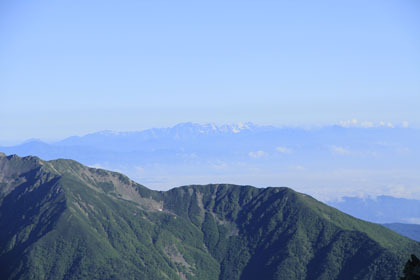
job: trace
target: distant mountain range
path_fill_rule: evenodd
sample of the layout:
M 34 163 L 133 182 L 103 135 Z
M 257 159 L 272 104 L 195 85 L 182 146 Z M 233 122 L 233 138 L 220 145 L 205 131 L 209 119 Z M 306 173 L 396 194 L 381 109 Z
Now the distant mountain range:
M 382 226 L 354 218 L 322 203 L 305 194 L 296 192 L 288 188 L 259 188 L 227 184 L 193 185 L 176 188 L 164 192 L 151 190 L 132 181 L 127 177 L 119 173 L 87 167 L 73 160 L 62 160 L 44 161 L 36 157 L 7 156 L 0 153 L 0 279 L 230 279 L 397 279 L 411 254 L 420 255 L 420 243 L 401 236 Z
M 177 185 L 214 182 L 223 183 L 252 184 L 261 187 L 283 185 L 293 186 L 300 191 L 304 191 L 324 200 L 345 196 L 373 195 L 412 196 L 420 199 L 419 183 L 420 130 L 400 127 L 376 127 L 370 128 L 333 126 L 314 128 L 259 126 L 251 123 L 231 125 L 225 125 L 182 123 L 169 128 L 157 128 L 134 132 L 120 132 L 104 131 L 81 136 L 74 136 L 52 143 L 45 143 L 35 139 L 13 147 L 0 147 L 0 151 L 21 156 L 34 155 L 47 159 L 68 158 L 74 159 L 86 165 L 124 172 L 131 178 L 144 183 L 155 189 L 166 190 Z
M 420 200 L 397 198 L 389 196 L 379 196 L 374 198 L 344 197 L 337 201 L 328 201 L 329 205 L 338 209 L 355 217 L 372 222 L 384 224 L 387 223 L 407 223 L 420 224 Z
M 386 227 L 404 236 L 408 237 L 412 239 L 420 242 L 420 224 L 413 224 L 395 223 L 390 223 L 386 224 L 382 224 Z
M 382 224 L 388 228 L 402 235 L 417 241 L 420 241 L 420 200 L 398 198 L 387 196 L 379 196 L 375 198 L 344 197 L 338 201 L 328 201 L 329 205 L 338 209 L 357 218 L 376 223 Z

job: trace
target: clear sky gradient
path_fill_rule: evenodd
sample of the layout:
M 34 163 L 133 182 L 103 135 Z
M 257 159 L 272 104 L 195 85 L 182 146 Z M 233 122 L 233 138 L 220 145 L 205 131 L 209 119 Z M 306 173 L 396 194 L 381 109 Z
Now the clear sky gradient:
M 412 125 L 420 127 L 420 0 L 373 1 L 117 1 L 95 0 L 33 1 L 6 0 L 0 3 L 0 143 L 12 142 L 34 137 L 45 138 L 57 138 L 107 129 L 122 131 L 172 125 L 183 121 L 225 123 L 247 121 L 263 124 L 286 125 L 330 124 L 349 119 L 398 122 L 408 121 Z

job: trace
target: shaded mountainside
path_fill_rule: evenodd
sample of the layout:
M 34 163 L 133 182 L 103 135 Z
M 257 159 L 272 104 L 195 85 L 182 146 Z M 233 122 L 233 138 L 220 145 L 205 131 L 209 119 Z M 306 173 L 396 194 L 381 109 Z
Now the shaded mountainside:
M 420 244 L 399 235 L 384 227 L 353 218 L 310 197 L 287 188 L 269 188 L 261 189 L 248 186 L 227 185 L 185 186 L 165 192 L 152 191 L 121 174 L 100 169 L 89 168 L 71 160 L 43 161 L 35 157 L 7 156 L 0 154 L 0 279 L 258 279 L 396 279 L 401 275 L 404 265 L 412 253 L 420 255 Z

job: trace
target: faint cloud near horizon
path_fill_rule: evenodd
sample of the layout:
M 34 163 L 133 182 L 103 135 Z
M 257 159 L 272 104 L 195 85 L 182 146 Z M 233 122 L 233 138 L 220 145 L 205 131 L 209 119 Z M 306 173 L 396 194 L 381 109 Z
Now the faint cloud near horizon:
M 97 163 L 96 164 L 90 165 L 89 166 L 89 167 L 99 169 L 104 169 L 104 168 L 101 164 Z
M 293 165 L 289 167 L 291 168 L 291 169 L 299 171 L 305 170 L 305 167 L 301 165 Z
M 145 169 L 143 167 L 139 166 L 135 166 L 136 174 L 138 178 L 142 178 L 144 175 Z
M 261 158 L 267 155 L 267 153 L 261 150 L 259 150 L 255 152 L 249 152 L 249 154 L 248 155 L 253 158 Z
M 377 128 L 381 127 L 394 128 L 398 127 L 407 128 L 409 127 L 409 122 L 407 121 L 403 121 L 397 124 L 392 122 L 386 121 L 372 122 L 374 121 L 359 121 L 358 119 L 354 118 L 350 120 L 339 121 L 338 125 L 347 128 L 353 127 L 354 128 L 358 127 L 361 128 Z
M 285 147 L 278 146 L 277 148 L 276 146 L 276 151 L 281 152 L 279 153 L 289 154 L 293 152 L 293 150 L 289 148 Z
M 334 145 L 330 147 L 330 151 L 334 154 L 341 155 L 349 155 L 351 153 L 350 150 L 347 149 L 343 147 L 338 146 L 334 146 Z
M 227 170 L 228 168 L 229 167 L 227 163 L 222 161 L 218 161 L 218 162 L 211 164 L 212 168 L 218 170 Z

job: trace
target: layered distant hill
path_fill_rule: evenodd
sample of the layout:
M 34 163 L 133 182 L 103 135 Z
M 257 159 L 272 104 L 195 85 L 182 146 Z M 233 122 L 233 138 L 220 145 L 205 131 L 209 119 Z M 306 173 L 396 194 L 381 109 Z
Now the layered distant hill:
M 415 240 L 420 241 L 420 200 L 397 198 L 389 196 L 379 196 L 374 198 L 344 197 L 338 201 L 330 201 L 328 204 L 346 213 L 358 218 L 368 221 L 382 224 L 400 234 Z
M 413 224 L 395 223 L 389 223 L 385 224 L 382 224 L 386 227 L 404 236 L 408 237 L 412 239 L 420 242 L 420 224 Z
M 257 188 L 246 186 L 218 184 L 210 185 L 193 185 L 175 188 L 165 192 L 151 190 L 132 181 L 122 174 L 101 169 L 89 168 L 71 160 L 44 161 L 36 158 L 0 155 L 0 279 L 234 279 L 397 279 L 411 253 L 420 255 L 420 244 L 397 234 L 382 226 L 356 219 L 322 203 L 307 195 L 285 188 Z
M 407 223 L 420 224 L 420 200 L 399 198 L 388 196 L 378 196 L 374 198 L 368 197 L 369 198 L 351 197 L 344 197 L 338 201 L 330 201 L 328 204 L 344 212 L 361 219 L 383 224 L 386 223 Z
M 250 123 L 218 126 L 211 124 L 182 123 L 170 128 L 158 128 L 135 132 L 117 132 L 107 131 L 72 137 L 53 143 L 46 143 L 34 140 L 12 147 L 0 147 L 3 152 L 22 156 L 35 155 L 48 160 L 60 158 L 72 158 L 86 165 L 124 172 L 131 178 L 145 183 L 155 189 L 166 190 L 177 185 L 213 182 L 231 182 L 239 184 L 251 184 L 261 187 L 283 185 L 293 186 L 297 189 L 311 194 L 321 199 L 326 200 L 343 196 L 378 195 L 387 195 L 420 198 L 418 183 L 420 179 L 420 146 L 420 129 L 381 126 L 377 127 L 354 127 L 332 126 L 313 128 L 259 126 Z

